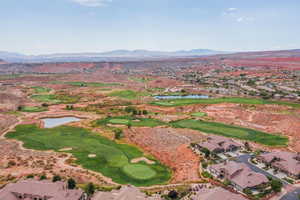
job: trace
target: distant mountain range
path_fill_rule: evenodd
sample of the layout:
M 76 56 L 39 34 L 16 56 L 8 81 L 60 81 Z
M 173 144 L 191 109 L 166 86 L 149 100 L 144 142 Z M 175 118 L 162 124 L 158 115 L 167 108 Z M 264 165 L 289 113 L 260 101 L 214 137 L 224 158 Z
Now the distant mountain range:
M 0 58 L 8 62 L 74 62 L 85 61 L 89 62 L 102 61 L 123 61 L 127 60 L 130 61 L 148 59 L 154 59 L 178 57 L 191 57 L 222 54 L 227 53 L 225 52 L 206 49 L 192 49 L 194 50 L 171 51 L 170 52 L 164 51 L 135 50 L 129 51 L 131 50 L 118 50 L 106 52 L 96 53 L 80 53 L 58 54 L 36 55 L 27 55 L 16 53 L 10 52 L 0 51 Z

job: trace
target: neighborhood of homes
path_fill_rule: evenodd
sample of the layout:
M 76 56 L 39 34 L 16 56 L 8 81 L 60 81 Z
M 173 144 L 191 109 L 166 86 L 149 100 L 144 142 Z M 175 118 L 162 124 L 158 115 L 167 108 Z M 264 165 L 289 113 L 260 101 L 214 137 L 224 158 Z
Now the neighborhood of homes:
M 267 189 L 271 180 L 274 179 L 284 184 L 291 184 L 297 182 L 300 178 L 300 153 L 284 152 L 280 151 L 255 153 L 250 151 L 248 144 L 242 144 L 232 139 L 219 136 L 210 136 L 198 143 L 192 145 L 193 149 L 196 153 L 204 154 L 206 158 L 203 165 L 205 169 L 206 174 L 219 181 L 225 182 L 237 191 L 248 195 L 251 194 L 257 194 L 263 191 L 262 188 Z
M 195 184 L 191 186 L 191 193 L 183 200 L 246 200 L 250 196 L 263 194 L 267 194 L 266 191 L 271 191 L 270 181 L 275 179 L 283 184 L 292 184 L 300 180 L 300 153 L 295 153 L 278 151 L 257 153 L 251 151 L 247 145 L 231 139 L 219 136 L 209 136 L 201 142 L 191 144 L 192 149 L 198 154 L 205 158 L 202 162 L 203 169 L 208 178 L 224 183 L 221 187 L 210 184 Z M 152 196 L 148 196 L 137 188 L 132 186 L 125 186 L 110 192 L 97 192 L 92 196 L 88 196 L 82 189 L 69 189 L 66 183 L 60 181 L 54 182 L 47 180 L 26 179 L 6 185 L 4 188 L 0 189 L 0 200 L 103 200 L 101 199 L 110 200 L 162 200 L 161 196 L 157 195 Z

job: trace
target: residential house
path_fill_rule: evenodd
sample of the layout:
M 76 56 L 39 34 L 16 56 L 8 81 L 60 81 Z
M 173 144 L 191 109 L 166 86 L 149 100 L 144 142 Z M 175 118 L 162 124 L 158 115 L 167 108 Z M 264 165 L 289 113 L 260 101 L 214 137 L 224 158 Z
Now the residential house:
M 231 183 L 237 190 L 242 191 L 245 189 L 253 189 L 262 184 L 269 182 L 268 178 L 264 175 L 253 171 L 244 163 L 240 163 L 233 161 L 226 161 L 226 162 L 209 166 L 209 171 L 214 177 L 225 180 L 229 180 Z
M 264 153 L 258 156 L 257 159 L 258 160 L 266 164 L 271 166 L 275 169 L 281 171 L 291 177 L 296 179 L 300 179 L 300 154 L 298 153 L 287 152 L 277 151 L 273 151 L 275 152 Z
M 137 188 L 133 186 L 124 186 L 119 190 L 114 190 L 110 192 L 98 192 L 93 196 L 92 200 L 160 200 L 162 199 L 158 196 L 148 196 Z
M 11 183 L 7 185 L 2 189 L 0 191 L 0 200 L 87 200 L 86 194 L 82 190 L 76 189 L 72 190 L 68 189 L 66 183 L 62 182 L 53 182 L 45 180 L 43 181 L 39 181 L 32 179 L 27 180 L 23 180 L 16 183 Z
M 208 136 L 206 140 L 195 145 L 201 150 L 201 148 L 205 148 L 209 150 L 210 152 L 215 153 L 231 152 L 236 151 L 239 149 L 241 149 L 242 145 L 236 142 L 232 139 L 220 136 Z
M 189 198 L 192 200 L 248 200 L 240 194 L 236 194 L 226 190 L 220 187 L 217 187 L 213 188 L 203 188 L 198 191 Z

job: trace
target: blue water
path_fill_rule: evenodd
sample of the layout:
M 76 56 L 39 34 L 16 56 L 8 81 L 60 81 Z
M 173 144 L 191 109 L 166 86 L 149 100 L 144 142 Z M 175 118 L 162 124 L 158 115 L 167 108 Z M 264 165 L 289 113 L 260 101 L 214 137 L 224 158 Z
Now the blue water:
M 44 122 L 44 127 L 47 128 L 51 128 L 62 125 L 72 122 L 80 121 L 80 119 L 75 117 L 63 117 L 59 118 L 45 118 L 41 120 Z
M 210 98 L 209 96 L 205 95 L 187 95 L 183 96 L 177 95 L 168 95 L 164 96 L 155 96 L 156 99 L 206 99 Z

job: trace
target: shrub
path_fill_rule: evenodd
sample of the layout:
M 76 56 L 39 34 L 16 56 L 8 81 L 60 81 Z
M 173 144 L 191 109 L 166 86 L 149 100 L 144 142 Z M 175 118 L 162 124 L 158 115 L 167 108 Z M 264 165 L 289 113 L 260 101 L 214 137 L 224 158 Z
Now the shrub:
M 90 196 L 93 195 L 95 191 L 95 187 L 93 183 L 88 183 L 86 187 L 85 186 L 85 191 L 89 197 Z
M 273 179 L 272 181 L 271 179 L 271 187 L 274 192 L 281 192 L 282 187 L 283 185 L 281 181 Z
M 55 177 L 54 175 L 52 181 L 54 182 L 61 181 L 61 177 L 59 175 L 55 175 Z
M 123 137 L 123 131 L 120 129 L 114 129 L 114 135 L 115 139 L 119 140 L 120 139 Z
M 76 183 L 74 179 L 70 178 L 69 178 L 67 182 L 67 185 L 68 189 L 75 189 L 76 187 Z

